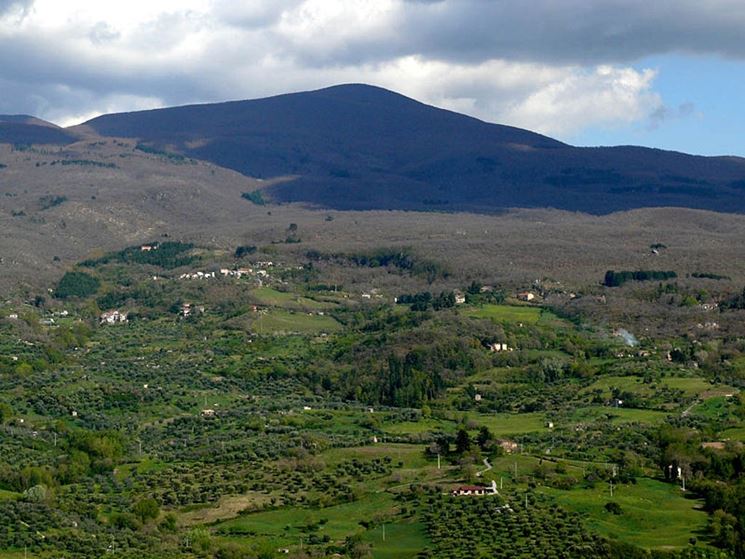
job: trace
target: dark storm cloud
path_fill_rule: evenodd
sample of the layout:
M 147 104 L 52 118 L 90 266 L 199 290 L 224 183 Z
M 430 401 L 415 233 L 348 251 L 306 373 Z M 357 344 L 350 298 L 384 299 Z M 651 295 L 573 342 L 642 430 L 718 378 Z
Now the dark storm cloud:
M 730 0 L 530 0 L 222 0 L 155 3 L 155 12 L 129 23 L 118 21 L 102 3 L 91 17 L 84 3 L 71 0 L 53 17 L 48 14 L 50 3 L 0 0 L 0 111 L 32 113 L 64 122 L 95 113 L 166 105 L 255 97 L 349 81 L 365 81 L 396 89 L 420 99 L 489 119 L 510 118 L 512 123 L 543 127 L 542 122 L 558 122 L 562 107 L 584 94 L 593 110 L 583 110 L 556 129 L 571 129 L 588 119 L 594 122 L 610 112 L 604 99 L 631 99 L 625 113 L 634 115 L 656 111 L 649 120 L 657 125 L 685 111 L 663 108 L 652 89 L 653 75 L 624 67 L 646 56 L 676 51 L 744 57 L 745 2 Z M 131 0 L 132 15 L 154 5 L 140 0 Z M 613 67 L 607 72 L 596 71 L 600 64 Z
M 573 0 L 406 0 L 390 28 L 375 35 L 349 38 L 340 49 L 326 49 L 322 41 L 319 49 L 308 43 L 298 54 L 310 63 L 323 65 L 334 61 L 348 63 L 372 62 L 390 57 L 416 54 L 448 61 L 471 62 L 494 58 L 547 63 L 573 64 L 626 63 L 648 56 L 672 52 L 714 54 L 745 58 L 745 42 L 741 39 L 745 26 L 745 2 L 735 0 Z

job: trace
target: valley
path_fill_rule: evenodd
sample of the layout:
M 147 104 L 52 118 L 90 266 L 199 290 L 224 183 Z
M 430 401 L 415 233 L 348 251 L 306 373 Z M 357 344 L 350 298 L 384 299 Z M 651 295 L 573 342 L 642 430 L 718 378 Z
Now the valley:
M 698 319 L 691 314 L 663 332 L 643 335 L 644 316 L 619 315 L 642 342 L 633 348 L 616 335 L 612 324 L 576 318 L 572 305 L 599 298 L 668 309 L 667 316 L 690 307 L 650 300 L 646 291 L 676 285 L 673 295 L 728 280 L 686 278 L 608 288 L 594 282 L 563 302 L 562 289 L 467 281 L 417 255 L 383 249 L 337 248 L 319 244 L 315 252 L 281 251 L 273 244 L 212 247 L 162 240 L 99 255 L 79 262 L 51 292 L 31 300 L 9 298 L 0 309 L 2 445 L 0 509 L 6 531 L 0 533 L 0 557 L 94 557 L 106 554 L 123 557 L 419 557 L 538 556 L 571 557 L 727 557 L 727 515 L 714 495 L 730 486 L 734 496 L 745 427 L 740 396 L 743 350 L 736 334 L 691 337 L 680 329 Z M 715 321 L 734 329 L 744 315 L 721 299 Z M 485 487 L 486 496 L 450 496 L 462 486 Z M 540 298 L 525 302 L 517 297 L 526 289 Z

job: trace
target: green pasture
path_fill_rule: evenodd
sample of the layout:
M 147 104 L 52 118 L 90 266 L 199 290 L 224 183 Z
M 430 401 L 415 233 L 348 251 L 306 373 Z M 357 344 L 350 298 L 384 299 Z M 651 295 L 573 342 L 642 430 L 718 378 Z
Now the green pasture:
M 268 314 L 260 316 L 253 321 L 253 329 L 259 333 L 290 333 L 313 334 L 334 332 L 340 330 L 340 324 L 330 316 L 324 316 L 302 312 L 293 312 L 281 309 L 271 309 Z
M 308 534 L 307 526 L 321 522 L 319 529 L 315 533 L 321 536 L 328 535 L 332 541 L 341 542 L 348 536 L 364 531 L 359 521 L 368 521 L 377 517 L 384 517 L 393 513 L 396 506 L 392 495 L 383 492 L 370 494 L 357 501 L 320 509 L 310 509 L 291 507 L 264 512 L 246 514 L 234 519 L 217 524 L 216 529 L 230 539 L 237 537 L 229 535 L 232 529 L 248 534 L 252 540 L 267 540 L 278 546 L 295 546 Z M 237 536 L 239 541 L 242 536 Z
M 537 307 L 501 305 L 493 304 L 487 304 L 476 307 L 466 307 L 461 311 L 464 315 L 472 318 L 487 319 L 497 322 L 535 324 L 541 319 L 542 313 L 547 312 Z
M 430 544 L 424 525 L 419 522 L 411 520 L 401 520 L 395 523 L 377 526 L 367 531 L 363 536 L 363 540 L 372 546 L 372 559 L 407 559 L 416 557 L 419 552 Z
M 546 414 L 537 412 L 520 414 L 502 413 L 489 413 L 469 414 L 468 419 L 480 427 L 485 426 L 496 436 L 501 437 L 547 431 Z M 409 421 L 384 425 L 384 429 L 386 433 L 398 435 L 409 434 L 417 434 L 439 432 L 454 433 L 457 427 L 455 419 L 424 418 L 417 421 Z
M 539 490 L 553 496 L 563 506 L 584 515 L 587 527 L 606 537 L 616 539 L 648 549 L 671 549 L 689 546 L 690 535 L 704 533 L 707 523 L 707 514 L 700 509 L 702 502 L 687 497 L 678 486 L 647 478 L 640 478 L 636 484 L 615 485 L 612 499 L 610 495 L 610 485 L 600 482 L 590 489 L 573 489 L 567 491 L 544 487 Z M 605 511 L 605 503 L 613 501 L 621 506 L 622 514 L 615 515 Z
M 570 420 L 577 423 L 582 422 L 607 421 L 614 423 L 657 423 L 665 420 L 669 414 L 656 410 L 638 409 L 632 408 L 601 406 L 580 407 L 573 411 L 570 416 Z M 561 427 L 557 423 L 556 428 Z
M 327 309 L 334 306 L 335 303 L 321 302 L 289 292 L 284 292 L 268 287 L 261 287 L 251 291 L 251 294 L 258 304 L 266 306 L 278 307 L 296 310 L 320 310 Z

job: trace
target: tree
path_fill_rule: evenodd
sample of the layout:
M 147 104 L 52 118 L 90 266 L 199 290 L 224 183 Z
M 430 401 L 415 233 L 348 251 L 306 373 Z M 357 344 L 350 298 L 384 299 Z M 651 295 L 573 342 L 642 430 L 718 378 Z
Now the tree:
M 476 439 L 477 443 L 482 450 L 485 450 L 489 443 L 493 440 L 493 436 L 487 426 L 481 426 L 477 435 Z
M 457 432 L 455 444 L 456 444 L 456 454 L 462 454 L 470 450 L 471 446 L 471 440 L 469 434 L 464 428 L 460 428 Z
M 150 520 L 156 519 L 160 513 L 160 509 L 156 500 L 152 498 L 144 498 L 139 501 L 133 506 L 132 511 L 140 520 L 143 524 Z
M 716 544 L 722 547 L 730 549 L 734 548 L 737 542 L 737 534 L 736 529 L 737 521 L 736 517 L 719 509 L 714 512 L 710 518 L 710 524 L 709 528 Z
M 0 424 L 7 421 L 13 417 L 13 409 L 9 404 L 2 402 L 0 405 Z

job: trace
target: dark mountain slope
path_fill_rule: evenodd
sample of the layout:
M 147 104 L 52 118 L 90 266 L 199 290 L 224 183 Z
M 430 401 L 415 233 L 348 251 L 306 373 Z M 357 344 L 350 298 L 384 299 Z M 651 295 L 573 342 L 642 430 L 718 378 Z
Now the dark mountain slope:
M 76 140 L 76 136 L 60 128 L 53 124 L 29 115 L 0 115 L 0 143 L 22 144 L 26 145 L 35 144 L 68 144 Z
M 700 157 L 639 147 L 577 148 L 531 132 L 512 127 L 486 123 L 470 117 L 431 107 L 384 89 L 362 85 L 345 85 L 311 92 L 283 95 L 265 99 L 183 107 L 101 116 L 85 124 L 101 135 L 135 137 L 156 147 L 179 151 L 252 176 L 265 178 L 292 175 L 298 178 L 272 187 L 269 192 L 276 201 L 298 201 L 344 209 L 396 208 L 401 209 L 459 209 L 485 211 L 508 207 L 552 207 L 597 213 L 648 206 L 679 206 L 727 211 L 745 211 L 745 159 Z

